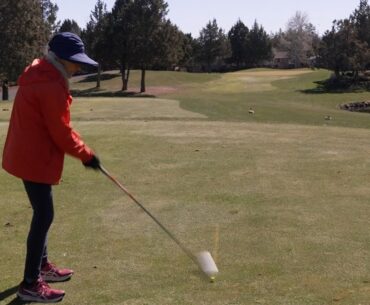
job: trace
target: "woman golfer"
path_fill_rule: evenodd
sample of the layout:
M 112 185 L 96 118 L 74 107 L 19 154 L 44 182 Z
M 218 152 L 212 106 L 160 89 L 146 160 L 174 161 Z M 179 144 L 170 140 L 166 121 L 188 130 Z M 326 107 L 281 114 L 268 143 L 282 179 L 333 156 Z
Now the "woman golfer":
M 47 303 L 52 302 L 57 302 L 63 299 L 65 291 L 53 289 L 46 283 L 69 280 L 74 272 L 69 269 L 60 269 L 49 261 L 47 249 L 47 235 L 54 216 L 53 205 L 52 186 L 59 183 L 63 169 L 64 155 L 68 154 L 81 160 L 86 167 L 98 169 L 100 162 L 91 149 L 82 141 L 80 137 L 70 126 L 70 108 L 72 100 L 69 90 L 68 79 L 79 70 L 81 65 L 99 65 L 85 54 L 83 41 L 76 35 L 67 31 L 56 35 L 49 41 L 49 52 L 44 58 L 34 60 L 32 64 L 25 69 L 18 81 L 19 88 L 15 98 L 6 141 L 3 153 L 2 166 L 6 171 L 22 180 L 33 210 L 33 216 L 27 241 L 27 251 L 25 263 L 24 278 L 19 287 L 17 294 L 19 298 L 25 301 L 31 301 Z

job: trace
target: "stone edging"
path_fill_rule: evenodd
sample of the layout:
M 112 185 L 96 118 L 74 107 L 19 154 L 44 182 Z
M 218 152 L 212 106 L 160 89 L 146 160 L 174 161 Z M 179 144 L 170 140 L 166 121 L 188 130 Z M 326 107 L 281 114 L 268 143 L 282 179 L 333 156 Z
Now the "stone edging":
M 366 101 L 358 102 L 352 102 L 339 105 L 339 107 L 341 110 L 352 111 L 358 111 L 356 112 L 366 111 L 370 109 L 370 100 Z

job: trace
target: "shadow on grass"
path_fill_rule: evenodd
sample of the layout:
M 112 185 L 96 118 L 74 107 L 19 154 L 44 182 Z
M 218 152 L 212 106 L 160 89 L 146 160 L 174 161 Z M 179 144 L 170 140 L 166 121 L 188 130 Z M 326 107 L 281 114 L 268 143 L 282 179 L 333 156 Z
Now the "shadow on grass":
M 136 98 L 134 97 L 141 98 L 154 98 L 157 96 L 150 94 L 131 91 L 106 91 L 95 87 L 96 88 L 91 88 L 83 90 L 71 90 L 71 94 L 75 97 L 125 97 Z
M 303 90 L 299 90 L 299 92 L 307 94 L 325 94 L 330 93 L 337 94 L 346 93 L 350 93 L 369 92 L 370 90 L 370 84 L 369 82 L 357 84 L 355 84 L 347 82 L 334 82 L 330 79 L 328 80 L 316 81 L 314 82 L 317 86 L 314 88 Z
M 0 292 L 0 301 L 1 301 L 7 298 L 13 294 L 15 294 L 18 288 L 18 285 L 15 286 L 6 290 Z
M 29 302 L 23 301 L 21 300 L 17 297 L 13 299 L 13 300 L 6 304 L 7 305 L 19 305 L 28 304 L 32 304 Z
M 120 77 L 120 74 L 118 73 L 103 73 L 105 74 L 101 74 L 100 79 L 101 81 L 110 80 L 114 78 Z M 78 81 L 78 83 L 95 82 L 97 81 L 97 75 L 95 74 L 91 75 L 89 75 L 82 79 L 83 80 Z
M 0 302 L 7 298 L 16 293 L 18 289 L 18 285 L 15 286 L 10 288 L 4 291 L 0 292 Z M 8 303 L 5 305 L 16 305 L 29 304 L 29 302 L 26 302 L 21 300 L 17 297 L 16 297 L 13 299 Z

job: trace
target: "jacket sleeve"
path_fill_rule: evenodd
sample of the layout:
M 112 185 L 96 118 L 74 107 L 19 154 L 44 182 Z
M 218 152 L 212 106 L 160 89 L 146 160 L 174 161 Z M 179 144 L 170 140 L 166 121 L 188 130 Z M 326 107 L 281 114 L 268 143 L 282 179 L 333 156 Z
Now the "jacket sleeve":
M 81 160 L 83 162 L 89 161 L 93 156 L 93 151 L 83 142 L 78 133 L 74 131 L 70 125 L 70 107 L 69 96 L 61 84 L 57 82 L 53 82 L 48 84 L 47 88 L 39 92 L 39 98 L 42 116 L 48 131 L 53 141 L 61 150 L 70 155 Z

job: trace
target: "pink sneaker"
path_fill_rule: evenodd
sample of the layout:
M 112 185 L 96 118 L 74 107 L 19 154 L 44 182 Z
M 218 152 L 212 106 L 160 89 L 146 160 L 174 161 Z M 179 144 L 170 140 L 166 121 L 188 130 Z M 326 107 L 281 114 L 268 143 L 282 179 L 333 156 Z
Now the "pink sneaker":
M 30 285 L 26 285 L 22 281 L 17 292 L 17 296 L 23 301 L 30 302 L 49 303 L 53 303 L 58 302 L 62 300 L 65 294 L 64 290 L 59 290 L 53 289 L 45 282 L 40 278 L 37 281 Z
M 61 269 L 57 268 L 54 264 L 48 262 L 43 266 L 41 268 L 41 276 L 44 281 L 51 282 L 60 282 L 65 281 L 71 278 L 73 274 L 73 270 L 69 269 Z

